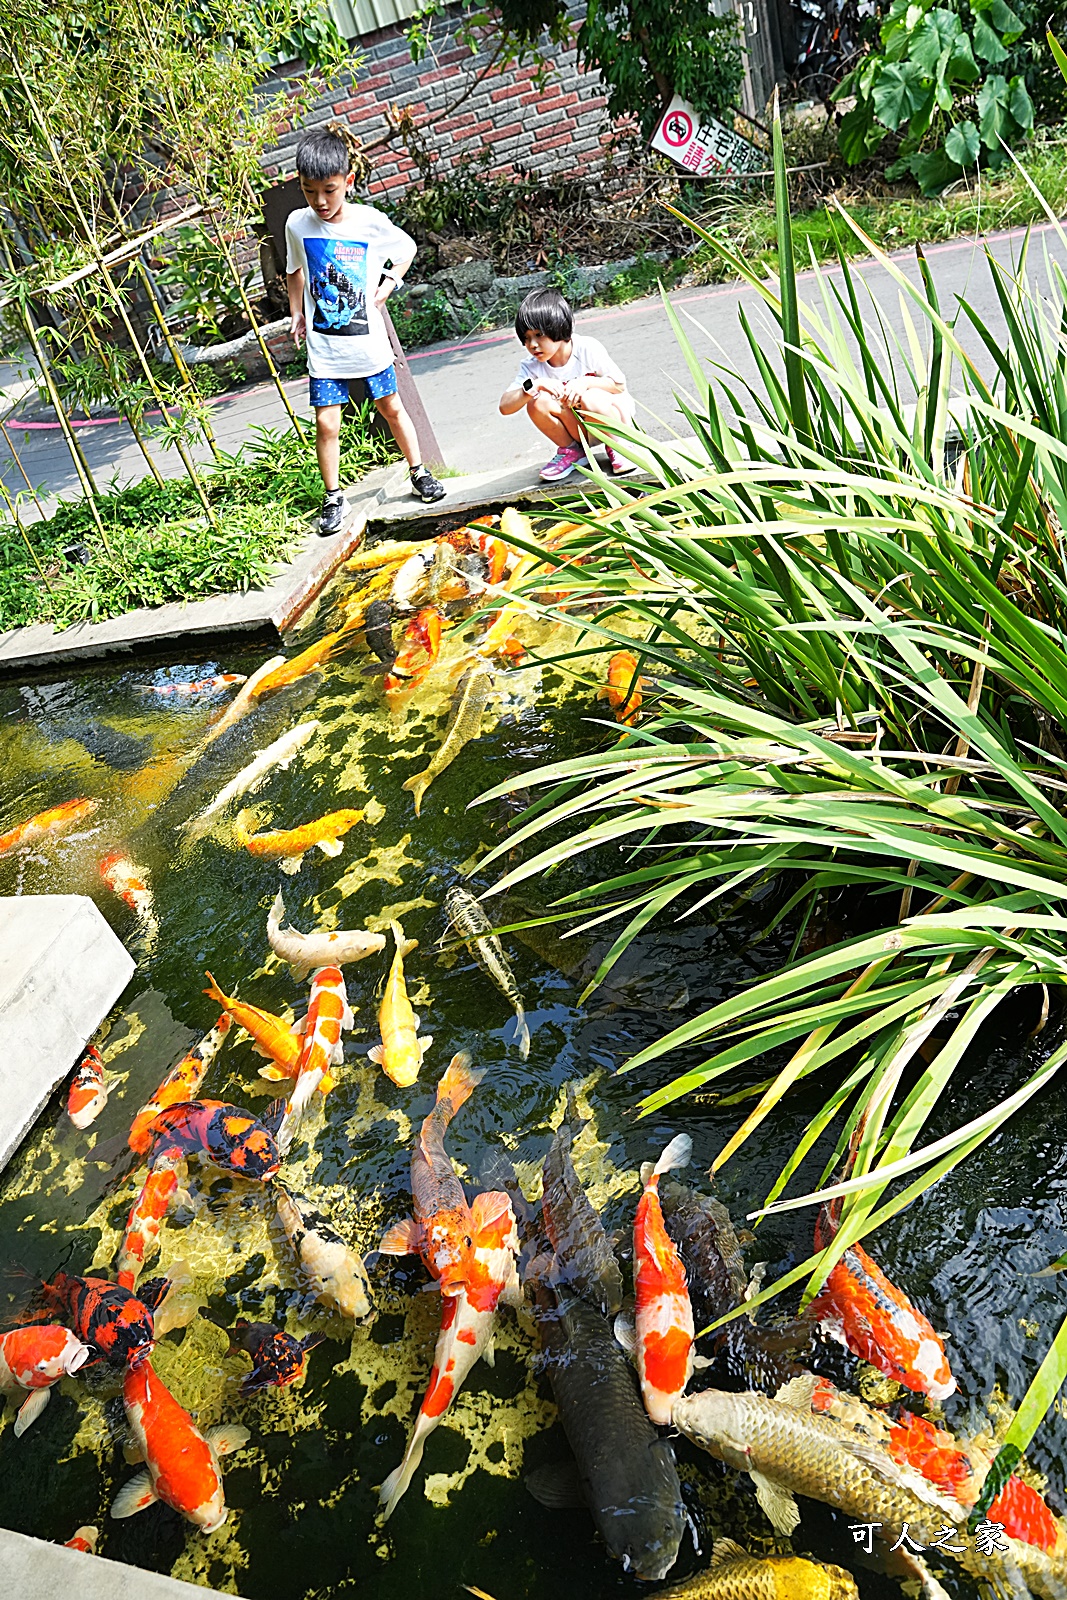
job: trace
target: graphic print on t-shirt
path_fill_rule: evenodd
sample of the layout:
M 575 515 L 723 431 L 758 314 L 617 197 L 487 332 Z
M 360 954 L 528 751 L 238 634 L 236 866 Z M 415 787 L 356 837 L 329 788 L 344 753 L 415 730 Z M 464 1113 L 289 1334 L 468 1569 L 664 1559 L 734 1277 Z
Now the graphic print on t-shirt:
M 368 332 L 366 300 L 367 244 L 360 242 L 304 237 L 304 243 L 308 264 L 308 288 L 314 304 L 313 329 L 317 332 L 333 336 L 365 336 Z

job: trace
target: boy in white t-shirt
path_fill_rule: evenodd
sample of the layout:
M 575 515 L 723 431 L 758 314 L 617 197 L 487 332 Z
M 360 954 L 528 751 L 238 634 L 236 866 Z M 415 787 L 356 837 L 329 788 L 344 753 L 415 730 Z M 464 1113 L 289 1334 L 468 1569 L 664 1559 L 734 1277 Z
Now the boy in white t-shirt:
M 311 403 L 316 413 L 316 452 L 325 492 L 318 533 L 327 537 L 341 530 L 344 499 L 339 481 L 341 419 L 350 380 L 361 379 L 409 465 L 412 493 L 427 503 L 443 498 L 446 488 L 422 465 L 415 429 L 397 394 L 397 378 L 381 309 L 391 292 L 400 285 L 416 253 L 416 242 L 376 208 L 348 201 L 354 179 L 350 149 L 341 130 L 334 125 L 303 134 L 296 147 L 296 167 L 308 208 L 292 213 L 286 223 L 288 296 L 296 344 L 306 339 Z
M 599 417 L 628 426 L 632 424 L 633 406 L 624 375 L 597 340 L 573 334 L 573 313 L 567 301 L 553 288 L 528 294 L 517 312 L 514 331 L 527 352 L 512 386 L 500 397 L 499 411 L 508 416 L 525 408 L 533 424 L 559 448 L 539 475 L 545 481 L 559 481 L 569 476 L 586 455 L 584 419 Z M 607 454 L 612 473 L 619 476 L 635 469 L 608 445 Z

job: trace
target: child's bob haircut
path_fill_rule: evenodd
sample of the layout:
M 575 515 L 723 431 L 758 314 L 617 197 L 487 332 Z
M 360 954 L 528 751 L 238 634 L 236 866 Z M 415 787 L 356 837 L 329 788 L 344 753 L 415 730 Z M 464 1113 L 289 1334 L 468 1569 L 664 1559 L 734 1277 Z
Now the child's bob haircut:
M 531 330 L 536 330 L 554 341 L 565 342 L 572 338 L 573 326 L 573 313 L 568 303 L 556 289 L 547 288 L 531 292 L 521 303 L 515 319 L 515 333 L 522 344 Z
M 350 149 L 340 134 L 326 127 L 319 127 L 302 134 L 297 143 L 295 157 L 297 173 L 302 178 L 320 182 L 336 176 L 347 176 L 353 171 Z

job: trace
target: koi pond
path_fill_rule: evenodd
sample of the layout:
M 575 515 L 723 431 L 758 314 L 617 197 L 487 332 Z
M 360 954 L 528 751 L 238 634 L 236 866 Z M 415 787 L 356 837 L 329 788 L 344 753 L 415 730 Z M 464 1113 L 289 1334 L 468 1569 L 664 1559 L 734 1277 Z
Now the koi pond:
M 451 1058 L 467 1051 L 481 1079 L 448 1125 L 444 1143 L 468 1196 L 499 1188 L 509 1162 L 528 1202 L 541 1195 L 542 1163 L 566 1123 L 574 1169 L 613 1242 L 629 1298 L 640 1171 L 680 1132 L 692 1137 L 692 1165 L 673 1176 L 708 1196 L 707 1168 L 744 1113 L 706 1093 L 679 1102 L 669 1118 L 637 1119 L 635 1105 L 671 1068 L 618 1074 L 627 1059 L 689 1014 L 777 964 L 795 936 L 788 920 L 768 936 L 773 888 L 708 916 L 654 922 L 602 987 L 578 1002 L 614 931 L 569 938 L 551 921 L 501 935 L 532 1040 L 522 1056 L 512 1005 L 447 921 L 443 902 L 457 885 L 481 896 L 522 853 L 482 867 L 530 796 L 471 804 L 506 779 L 613 738 L 611 715 L 575 650 L 582 640 L 523 616 L 512 647 L 492 659 L 481 722 L 415 806 L 406 784 L 440 747 L 457 684 L 488 624 L 473 603 L 449 620 L 433 665 L 385 696 L 384 669 L 359 630 L 212 743 L 203 744 L 241 686 L 159 691 L 261 668 L 272 652 L 242 647 L 159 666 L 137 662 L 0 687 L 0 830 L 79 797 L 99 802 L 75 827 L 0 858 L 0 894 L 90 894 L 140 962 L 134 981 L 97 1040 L 110 1097 L 88 1129 L 76 1130 L 59 1095 L 0 1180 L 0 1291 L 9 1328 L 29 1285 L 66 1273 L 113 1276 L 146 1166 L 126 1143 L 132 1120 L 176 1062 L 217 1024 L 221 1007 L 204 992 L 210 972 L 224 994 L 290 1022 L 308 1010 L 309 982 L 270 949 L 266 922 L 280 890 L 293 928 L 381 932 L 384 947 L 342 968 L 353 1019 L 327 1095 L 315 1090 L 279 1175 L 366 1260 L 373 1311 L 359 1323 L 314 1298 L 279 1220 L 271 1187 L 191 1156 L 138 1282 L 171 1275 L 169 1330 L 157 1339 L 151 1365 L 201 1431 L 240 1424 L 249 1436 L 221 1465 L 228 1520 L 208 1534 L 159 1501 L 120 1521 L 110 1516 L 117 1494 L 134 1475 L 121 1368 L 98 1362 L 55 1386 L 49 1405 L 20 1438 L 11 1401 L 0 1425 L 0 1525 L 62 1544 L 84 1523 L 99 1527 L 101 1555 L 255 1600 L 452 1599 L 470 1587 L 497 1600 L 656 1593 L 598 1537 L 589 1510 L 543 1487 L 571 1458 L 537 1329 L 536 1245 L 523 1251 L 526 1303 L 496 1309 L 494 1364 L 479 1360 L 431 1434 L 407 1492 L 383 1522 L 378 1489 L 400 1463 L 430 1377 L 443 1302 L 419 1255 L 378 1254 L 384 1233 L 412 1214 L 412 1150 Z M 982 1151 L 866 1242 L 881 1268 L 944 1335 L 958 1389 L 940 1406 L 890 1384 L 830 1343 L 818 1363 L 844 1389 L 904 1401 L 961 1440 L 994 1447 L 1064 1313 L 1060 1279 L 1034 1275 L 1067 1248 L 1065 1109 L 1056 1084 Z M 772 1588 L 706 1572 L 714 1540 L 734 1539 L 756 1557 L 793 1550 L 849 1570 L 864 1600 L 917 1592 L 915 1576 L 888 1572 L 889 1542 L 873 1532 L 869 1557 L 849 1515 L 806 1497 L 792 1541 L 774 1532 L 746 1476 L 663 1428 L 676 1459 L 686 1526 L 666 1583 L 696 1597 L 852 1593 L 851 1589 Z M 714 1193 L 742 1230 L 820 1101 L 800 1084 L 719 1176 Z M 393 924 L 418 945 L 404 957 L 404 983 L 427 1045 L 416 1082 L 401 1088 L 370 1057 L 396 949 Z M 286 1086 L 234 1024 L 197 1092 L 263 1118 Z M 319 1338 L 295 1384 L 247 1390 L 251 1363 L 237 1336 L 238 1319 Z M 771 1278 L 812 1253 L 811 1211 L 770 1217 L 744 1243 L 746 1272 L 765 1261 Z M 483 902 L 495 927 L 533 921 L 559 896 L 593 878 L 598 864 L 578 856 L 551 878 Z M 1067 1511 L 1067 1424 L 1051 1413 L 1023 1471 L 1056 1514 Z M 1014 1079 L 1028 1024 L 1002 1007 L 972 1062 L 989 1095 Z M 363 813 L 338 839 L 341 853 L 257 854 L 248 841 L 343 810 Z M 284 652 L 289 660 L 343 627 L 376 574 L 370 567 L 336 583 Z M 312 732 L 253 788 L 197 823 L 227 784 L 295 726 Z M 946 1593 L 972 1600 L 991 1591 L 936 1550 L 927 1553 Z M 969 1115 L 955 1080 L 938 1113 L 945 1130 Z M 695 1372 L 690 1389 L 744 1387 L 711 1366 Z M 614 1400 L 606 1389 L 584 1405 L 586 1435 Z M 810 1161 L 816 1175 L 833 1147 L 823 1140 Z M 766 1077 L 767 1057 L 731 1086 Z M 411 612 L 392 623 L 400 652 Z M 103 880 L 106 857 L 126 866 Z M 662 1455 L 649 1450 L 650 1487 Z

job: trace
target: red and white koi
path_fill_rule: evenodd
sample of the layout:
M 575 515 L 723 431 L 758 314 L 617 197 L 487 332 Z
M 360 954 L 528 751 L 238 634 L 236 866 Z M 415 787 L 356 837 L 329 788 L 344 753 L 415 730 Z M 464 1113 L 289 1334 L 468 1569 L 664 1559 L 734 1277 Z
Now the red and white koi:
M 825 1323 L 829 1332 L 852 1352 L 909 1389 L 942 1402 L 956 1390 L 956 1381 L 950 1369 L 943 1342 L 928 1320 L 888 1278 L 858 1243 L 847 1248 L 828 1276 L 824 1288 L 811 1304 L 811 1313 Z M 815 1225 L 815 1249 L 826 1249 L 837 1232 L 837 1221 L 829 1206 L 822 1207 Z
M 500 1206 L 501 1195 L 494 1192 L 478 1195 L 470 1206 L 475 1230 L 473 1253 L 478 1267 L 478 1286 L 472 1291 L 462 1288 L 457 1295 L 442 1298 L 442 1316 L 430 1379 L 403 1460 L 380 1487 L 383 1520 L 387 1520 L 406 1491 L 422 1459 L 426 1440 L 443 1418 L 476 1362 L 483 1357 L 493 1365 L 493 1338 L 497 1309 L 501 1302 L 517 1305 L 522 1298 L 516 1265 L 519 1243 L 515 1218 L 509 1201 Z
M 86 1049 L 72 1078 L 68 1092 L 67 1112 L 74 1127 L 80 1130 L 88 1128 L 104 1108 L 108 1098 L 109 1090 L 105 1080 L 102 1059 L 98 1050 L 90 1045 Z
M 152 946 L 158 934 L 158 923 L 155 915 L 154 900 L 147 869 L 136 864 L 120 851 L 112 851 L 100 861 L 100 875 L 107 886 L 133 911 L 140 921 L 146 942 Z
M 669 1425 L 675 1403 L 684 1391 L 694 1366 L 694 1320 L 684 1265 L 666 1229 L 658 1193 L 658 1180 L 664 1173 L 689 1165 L 693 1143 L 687 1134 L 679 1134 L 668 1145 L 649 1174 L 643 1173 L 644 1185 L 634 1222 L 635 1330 L 635 1352 L 643 1399 L 650 1419 L 658 1425 Z
M 313 975 L 308 1013 L 304 1021 L 296 1026 L 303 1032 L 303 1046 L 296 1066 L 295 1083 L 283 1126 L 278 1135 L 279 1148 L 284 1153 L 290 1143 L 298 1121 L 318 1087 L 325 1096 L 336 1084 L 330 1069 L 343 1061 L 342 1031 L 353 1026 L 354 1018 L 348 1002 L 343 975 L 338 966 L 319 967 Z
M 43 1324 L 18 1328 L 0 1336 L 0 1392 L 15 1397 L 24 1397 L 13 1429 L 15 1437 L 20 1437 L 47 1405 L 51 1387 L 64 1376 L 74 1374 L 91 1358 L 92 1351 L 68 1329 L 57 1324 Z
M 138 1275 L 144 1267 L 149 1256 L 155 1254 L 163 1219 L 178 1187 L 178 1176 L 173 1166 L 161 1164 L 150 1171 L 130 1212 L 117 1262 L 116 1280 L 121 1286 L 133 1291 Z
M 72 1538 L 65 1542 L 64 1547 L 76 1550 L 82 1553 L 96 1555 L 96 1548 L 99 1537 L 99 1529 L 94 1525 L 85 1525 L 78 1528 Z
M 233 1019 L 228 1012 L 223 1012 L 216 1026 L 170 1070 L 151 1098 L 135 1116 L 128 1137 L 129 1148 L 137 1154 L 146 1155 L 152 1142 L 152 1125 L 159 1114 L 170 1106 L 195 1100 L 209 1069 L 233 1024 Z
M 237 684 L 244 684 L 247 680 L 246 675 L 229 673 L 217 675 L 203 680 L 173 682 L 143 686 L 145 692 L 150 692 L 162 695 L 174 695 L 185 696 L 210 692 Z
M 110 1514 L 117 1519 L 130 1517 L 158 1500 L 171 1507 L 204 1532 L 209 1534 L 223 1525 L 227 1514 L 218 1458 L 242 1447 L 249 1437 L 248 1429 L 237 1425 L 215 1426 L 202 1435 L 187 1412 L 163 1384 L 147 1358 L 131 1364 L 126 1371 L 123 1394 L 126 1415 L 134 1443 L 148 1469 L 124 1485 L 116 1497 Z

